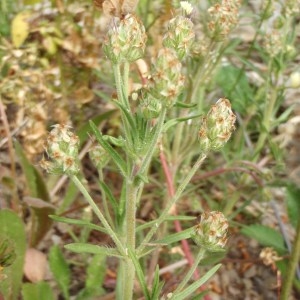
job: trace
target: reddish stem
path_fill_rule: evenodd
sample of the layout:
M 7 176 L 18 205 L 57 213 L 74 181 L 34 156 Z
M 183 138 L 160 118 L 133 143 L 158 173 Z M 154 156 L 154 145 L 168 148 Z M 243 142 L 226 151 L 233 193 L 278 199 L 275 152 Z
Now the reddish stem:
M 170 169 L 166 161 L 166 157 L 165 157 L 161 144 L 160 149 L 160 159 L 166 179 L 167 186 L 168 192 L 170 197 L 173 197 L 175 194 L 174 184 L 172 175 L 171 174 Z M 183 251 L 188 262 L 189 266 L 192 266 L 194 262 L 194 259 L 189 246 L 188 242 L 185 240 L 181 240 L 181 243 Z M 176 232 L 181 232 L 182 230 L 181 224 L 180 224 L 179 220 L 174 220 L 174 224 Z M 196 269 L 193 275 L 194 279 L 196 280 L 200 278 L 200 275 L 198 269 Z M 177 215 L 177 214 L 176 204 L 171 211 L 173 215 Z M 211 298 L 207 295 L 205 295 L 204 298 L 206 300 L 211 300 Z M 201 286 L 201 290 L 205 290 L 205 286 Z

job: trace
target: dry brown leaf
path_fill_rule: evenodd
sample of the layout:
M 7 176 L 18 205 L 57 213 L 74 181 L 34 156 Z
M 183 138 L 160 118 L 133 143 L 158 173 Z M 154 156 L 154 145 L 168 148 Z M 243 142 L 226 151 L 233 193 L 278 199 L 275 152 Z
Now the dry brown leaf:
M 46 274 L 47 264 L 47 259 L 45 254 L 38 250 L 33 248 L 28 248 L 25 255 L 24 273 L 28 280 L 32 282 L 37 282 L 39 281 L 44 280 Z

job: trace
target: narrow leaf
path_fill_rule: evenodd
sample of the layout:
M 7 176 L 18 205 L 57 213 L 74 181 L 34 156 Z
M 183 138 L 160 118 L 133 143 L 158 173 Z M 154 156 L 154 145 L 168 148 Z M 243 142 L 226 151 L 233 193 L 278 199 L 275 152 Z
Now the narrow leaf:
M 154 275 L 153 280 L 151 296 L 150 300 L 151 299 L 159 299 L 159 296 L 161 292 L 162 288 L 164 284 L 162 281 L 160 284 L 159 279 L 159 268 L 157 264 Z
M 124 105 L 118 101 L 113 101 L 114 104 L 118 106 L 123 113 L 127 121 L 131 128 L 132 129 L 136 128 L 134 120 L 130 112 L 126 109 Z
M 197 217 L 187 216 L 183 216 L 185 215 L 179 216 L 181 215 L 178 215 L 174 216 L 170 216 L 166 217 L 165 221 L 173 221 L 177 220 L 184 221 L 189 221 L 197 219 L 195 218 Z M 154 220 L 138 226 L 136 230 L 137 232 L 148 228 L 153 226 L 158 221 Z
M 81 226 L 85 226 L 88 228 L 96 230 L 102 232 L 106 233 L 106 229 L 105 228 L 91 223 L 85 220 L 75 219 L 63 217 L 58 216 L 54 215 L 49 215 L 50 218 L 58 222 L 60 222 L 75 225 Z
M 188 286 L 185 290 L 176 295 L 175 294 L 172 298 L 172 300 L 180 300 L 187 299 L 187 297 L 191 295 L 208 280 L 214 275 L 221 266 L 221 264 L 218 264 L 211 269 L 201 278 L 192 284 Z
M 296 228 L 297 224 L 300 214 L 300 190 L 297 186 L 293 185 L 289 185 L 286 189 L 287 206 L 288 216 L 289 214 L 289 219 L 292 225 Z
M 185 239 L 189 239 L 190 238 L 192 233 L 194 232 L 194 227 L 187 229 L 177 233 L 173 234 L 170 235 L 160 240 L 156 241 L 155 242 L 155 243 L 160 244 L 171 244 Z
M 46 282 L 38 282 L 36 283 L 27 283 L 23 285 L 22 290 L 22 299 L 25 300 L 42 300 L 40 299 L 55 300 L 54 295 L 52 289 L 52 287 Z
M 134 264 L 137 276 L 142 290 L 146 299 L 147 300 L 151 300 L 150 296 L 145 279 L 145 276 L 142 269 L 140 264 L 136 256 L 131 249 L 128 249 L 128 251 L 129 255 L 132 260 L 133 264 Z
M 97 140 L 104 149 L 109 153 L 111 157 L 114 162 L 119 168 L 124 177 L 127 177 L 127 170 L 125 161 L 121 158 L 121 157 L 114 149 L 111 145 L 104 140 L 102 135 L 99 131 L 95 124 L 91 121 L 90 122 L 90 126 Z
M 81 290 L 76 298 L 76 300 L 93 300 L 102 295 L 106 292 L 105 291 L 102 287 L 106 272 L 106 256 L 102 254 L 97 254 L 99 255 L 94 255 L 90 261 L 87 268 L 87 276 L 85 281 L 85 285 L 84 289 Z
M 84 243 L 71 243 L 64 246 L 64 247 L 69 250 L 78 253 L 86 253 L 97 254 L 101 254 L 109 256 L 113 256 L 122 258 L 122 256 L 115 248 L 111 248 L 95 245 Z
M 16 257 L 11 266 L 5 267 L 2 271 L 3 276 L 4 275 L 8 277 L 2 281 L 0 279 L 0 290 L 5 300 L 6 299 L 14 300 L 18 299 L 20 289 L 23 275 L 24 255 L 25 255 L 26 243 L 25 228 L 24 224 L 17 214 L 10 210 L 2 209 L 0 212 L 0 242 L 6 240 L 11 243 L 12 251 L 14 251 Z
M 118 111 L 115 109 L 114 109 L 99 115 L 93 118 L 92 121 L 96 126 L 99 126 L 100 123 L 110 118 L 114 114 Z M 82 144 L 86 141 L 88 137 L 88 133 L 90 128 L 90 124 L 88 123 L 87 123 L 83 125 L 76 133 L 80 140 L 81 145 Z
M 113 195 L 110 189 L 103 181 L 99 181 L 99 183 L 101 187 L 105 193 L 108 199 L 112 206 L 115 213 L 115 215 L 118 211 L 118 205 L 117 201 Z
M 31 163 L 27 158 L 21 146 L 18 141 L 15 141 L 14 144 L 17 155 L 26 179 L 26 182 L 30 191 L 30 195 L 33 197 L 39 198 L 45 201 L 50 202 L 50 197 L 47 189 L 46 184 L 43 178 L 37 170 Z
M 253 225 L 243 227 L 241 230 L 241 233 L 247 236 L 257 240 L 260 244 L 267 247 L 271 247 L 278 251 L 280 254 L 284 254 L 287 250 L 285 246 L 284 240 L 282 236 L 279 232 L 272 228 L 262 225 L 257 224 L 253 224 Z
M 53 274 L 55 279 L 59 286 L 62 291 L 63 294 L 66 299 L 69 299 L 69 292 L 70 278 L 71 274 L 70 269 L 64 257 L 62 252 L 59 247 L 56 245 L 50 249 L 49 256 L 49 262 L 50 268 Z

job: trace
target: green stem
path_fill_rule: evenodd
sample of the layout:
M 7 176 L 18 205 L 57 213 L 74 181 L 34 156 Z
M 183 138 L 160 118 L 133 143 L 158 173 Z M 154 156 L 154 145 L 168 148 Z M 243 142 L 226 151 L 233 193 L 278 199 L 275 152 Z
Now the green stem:
M 206 250 L 202 248 L 201 248 L 192 266 L 188 272 L 180 283 L 175 290 L 171 298 L 172 300 L 174 296 L 175 297 L 174 300 L 175 300 L 177 294 L 182 291 L 182 290 L 191 278 L 193 275 L 200 262 L 203 258 L 206 252 Z
M 126 80 L 123 76 L 123 79 L 121 75 L 120 65 L 113 65 L 114 76 L 116 84 L 117 95 L 120 102 L 128 109 L 130 108 L 128 101 L 128 99 L 126 95 L 125 90 L 128 90 L 128 87 L 125 88 L 125 86 L 123 80 L 125 79 L 127 85 L 128 85 L 128 78 Z M 128 72 L 127 75 L 128 76 Z
M 102 201 L 104 210 L 105 216 L 108 221 L 108 222 L 112 228 L 114 227 L 114 223 L 112 219 L 109 211 L 108 204 L 105 191 L 104 190 L 100 184 L 100 189 L 102 197 Z M 98 172 L 99 174 L 99 180 L 103 182 L 104 180 L 102 168 L 99 168 Z
M 125 222 L 126 248 L 135 251 L 136 243 L 136 214 L 137 198 L 139 186 L 135 185 L 133 176 L 126 181 L 126 209 Z M 135 274 L 135 267 L 131 259 L 127 257 L 124 262 L 124 271 L 122 281 L 127 283 L 123 285 L 123 291 L 124 299 L 132 299 L 133 295 Z
M 270 99 L 270 100 L 266 106 L 265 104 L 265 109 L 263 117 L 262 126 L 262 130 L 257 143 L 256 146 L 255 154 L 254 159 L 255 161 L 258 157 L 260 152 L 264 146 L 267 138 L 269 135 L 272 125 L 272 120 L 274 115 L 274 111 L 277 98 L 278 89 L 276 88 L 277 84 L 276 86 L 270 84 L 269 86 L 269 90 L 271 90 Z
M 122 256 L 127 256 L 126 250 L 114 231 L 113 230 L 103 215 L 94 201 L 91 197 L 86 189 L 77 177 L 76 175 L 70 175 L 70 178 L 74 183 L 83 195 L 93 210 L 96 215 L 99 219 L 107 231 L 107 232 L 115 243 L 117 248 Z
M 298 219 L 297 231 L 296 234 L 291 255 L 288 266 L 285 280 L 283 284 L 280 300 L 288 300 L 291 293 L 291 291 L 296 269 L 300 259 L 300 219 Z
M 169 202 L 157 220 L 155 226 L 152 227 L 146 236 L 142 243 L 138 248 L 137 250 L 137 254 L 140 255 L 157 230 L 158 228 L 165 219 L 167 216 L 169 212 L 172 207 L 180 197 L 183 192 L 190 181 L 205 159 L 206 158 L 206 154 L 200 154 L 196 162 L 181 184 L 178 188 L 173 198 L 171 198 Z
M 155 132 L 148 149 L 149 149 L 144 158 L 141 164 L 141 166 L 138 172 L 140 175 L 141 173 L 142 177 L 148 168 L 154 153 L 156 149 L 156 145 L 157 143 L 163 128 L 165 118 L 166 114 L 166 109 L 167 108 L 163 107 L 162 111 L 159 117 L 155 130 Z
M 127 100 L 128 106 L 129 106 L 128 100 L 129 86 L 128 82 L 129 78 L 129 70 L 130 64 L 127 62 L 124 63 L 123 79 L 123 83 L 124 87 L 123 92 L 124 92 L 124 96 Z

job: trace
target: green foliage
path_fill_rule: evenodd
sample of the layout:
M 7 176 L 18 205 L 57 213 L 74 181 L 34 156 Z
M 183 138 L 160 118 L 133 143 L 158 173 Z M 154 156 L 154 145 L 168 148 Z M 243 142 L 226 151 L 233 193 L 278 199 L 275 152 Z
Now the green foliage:
M 50 199 L 47 187 L 42 177 L 39 172 L 32 164 L 27 158 L 21 146 L 16 140 L 14 145 L 21 165 L 26 178 L 26 182 L 30 191 L 30 194 L 32 197 L 39 198 L 47 202 L 50 202 Z
M 76 300 L 92 300 L 96 297 L 100 296 L 104 294 L 104 289 L 102 288 L 102 284 L 104 280 L 106 272 L 106 256 L 102 254 L 97 254 L 92 257 L 87 267 L 87 272 L 84 289 L 81 290 L 79 294 L 76 298 Z
M 292 184 L 291 184 L 286 187 L 287 212 L 288 210 L 289 219 L 292 225 L 296 228 L 299 221 L 300 211 L 300 190 L 296 185 Z
M 35 283 L 29 283 L 23 284 L 22 289 L 22 299 L 25 300 L 39 300 L 43 299 L 48 300 L 55 300 L 54 293 L 53 295 L 52 287 L 46 282 L 39 282 Z
M 240 113 L 243 114 L 247 112 L 250 106 L 254 105 L 254 95 L 253 90 L 250 86 L 245 71 L 243 71 L 239 68 L 229 65 L 227 66 L 223 66 L 219 71 L 216 77 L 217 84 L 222 87 L 223 93 L 225 95 L 230 95 L 230 99 L 232 99 L 232 107 Z
M 64 257 L 62 252 L 58 246 L 52 246 L 49 252 L 49 263 L 51 271 L 57 283 L 61 290 L 63 295 L 66 300 L 70 299 L 69 290 L 70 283 L 71 279 L 71 272 L 69 266 Z
M 4 280 L 0 280 L 0 290 L 6 300 L 17 300 L 19 296 L 19 291 L 21 286 L 23 274 L 23 270 L 24 258 L 26 248 L 26 244 L 25 227 L 22 220 L 18 216 L 17 214 L 9 210 L 4 209 L 0 211 L 0 241 L 7 240 L 11 243 L 16 256 L 14 262 L 9 266 L 4 268 L 3 273 L 6 278 Z
M 15 148 L 26 179 L 26 182 L 30 191 L 30 195 L 36 199 L 31 200 L 26 202 L 31 209 L 32 215 L 32 221 L 30 243 L 31 246 L 36 246 L 42 239 L 52 226 L 52 221 L 47 216 L 54 213 L 54 206 L 49 205 L 50 197 L 44 180 L 37 169 L 33 166 L 27 158 L 20 144 L 15 140 Z
M 100 254 L 108 256 L 122 257 L 118 251 L 116 249 L 112 248 L 95 245 L 94 245 L 87 243 L 73 243 L 63 246 L 67 249 L 74 252 L 79 253 L 83 253 Z
M 262 245 L 266 247 L 270 247 L 274 248 L 277 252 L 281 254 L 285 254 L 287 251 L 284 240 L 281 234 L 276 230 L 272 228 L 262 225 L 258 224 L 254 224 L 249 226 L 245 226 L 241 229 L 241 233 L 251 238 L 255 239 Z
M 200 287 L 208 280 L 214 275 L 221 266 L 221 264 L 218 264 L 210 269 L 207 273 L 198 280 L 188 286 L 186 289 L 179 293 L 171 297 L 173 298 L 170 299 L 175 300 L 182 300 L 187 299 L 188 296 L 193 295 L 196 291 Z
M 105 228 L 102 227 L 91 223 L 85 220 L 68 218 L 56 216 L 57 215 L 49 215 L 50 218 L 58 222 L 60 222 L 68 224 L 83 226 L 85 226 L 88 228 L 100 231 L 101 232 L 106 232 Z

